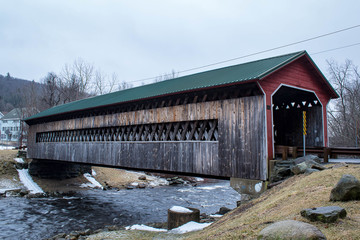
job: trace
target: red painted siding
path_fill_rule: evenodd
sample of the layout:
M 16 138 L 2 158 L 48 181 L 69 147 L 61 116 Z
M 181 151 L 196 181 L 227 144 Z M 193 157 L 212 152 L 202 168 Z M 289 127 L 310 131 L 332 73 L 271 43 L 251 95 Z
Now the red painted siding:
M 271 102 L 272 94 L 278 89 L 281 84 L 284 84 L 295 87 L 309 90 L 314 91 L 317 96 L 323 107 L 324 131 L 324 142 L 326 147 L 328 145 L 327 128 L 327 124 L 326 107 L 331 97 L 331 93 L 328 85 L 324 82 L 323 78 L 319 75 L 311 64 L 306 57 L 301 57 L 303 58 L 298 59 L 259 81 L 259 83 L 266 95 L 266 105 L 271 106 Z M 269 109 L 267 109 L 266 117 L 267 119 L 267 131 L 268 153 L 269 159 L 271 159 L 273 155 L 273 140 L 272 111 Z

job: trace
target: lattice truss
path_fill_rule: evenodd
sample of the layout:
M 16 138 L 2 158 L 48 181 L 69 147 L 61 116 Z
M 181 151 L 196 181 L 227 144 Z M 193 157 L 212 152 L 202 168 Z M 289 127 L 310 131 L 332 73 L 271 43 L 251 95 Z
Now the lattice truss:
M 44 132 L 36 134 L 36 142 L 86 142 L 109 141 L 218 141 L 218 120 L 213 119 L 211 120 L 185 121 L 179 122 L 158 123 L 110 127 L 86 129 L 69 130 L 63 131 Z

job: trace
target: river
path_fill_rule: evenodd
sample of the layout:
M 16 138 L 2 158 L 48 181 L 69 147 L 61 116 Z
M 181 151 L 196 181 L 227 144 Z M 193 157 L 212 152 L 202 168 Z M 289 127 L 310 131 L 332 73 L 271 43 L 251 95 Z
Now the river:
M 213 214 L 223 206 L 230 208 L 236 208 L 236 201 L 240 200 L 241 196 L 229 186 L 229 181 L 222 180 L 215 183 L 202 184 L 195 187 L 183 185 L 181 186 L 170 186 L 142 189 L 124 190 L 88 190 L 77 193 L 72 197 L 52 198 L 32 198 L 34 199 L 8 197 L 0 199 L 0 210 L 1 216 L 0 235 L 0 239 L 42 239 L 51 237 L 59 233 L 80 230 L 89 229 L 93 230 L 103 228 L 107 225 L 122 225 L 143 224 L 155 222 L 165 222 L 167 218 L 167 210 L 175 205 L 186 207 L 192 207 L 200 209 L 200 213 Z

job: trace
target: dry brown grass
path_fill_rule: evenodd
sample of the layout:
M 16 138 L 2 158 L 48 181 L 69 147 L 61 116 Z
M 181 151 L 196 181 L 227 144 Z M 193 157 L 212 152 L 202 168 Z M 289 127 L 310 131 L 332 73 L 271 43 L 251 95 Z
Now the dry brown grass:
M 133 172 L 129 172 L 125 170 L 112 168 L 100 167 L 93 167 L 94 171 L 95 170 L 96 174 L 95 179 L 103 185 L 105 185 L 105 182 L 109 185 L 113 187 L 120 188 L 120 189 L 133 182 L 142 182 L 137 178 L 142 174 L 138 174 Z
M 316 226 L 326 235 L 328 239 L 341 239 L 343 240 L 360 239 L 360 201 L 338 202 L 330 202 L 329 199 L 331 190 L 339 180 L 343 174 L 351 174 L 360 179 L 360 165 L 351 165 L 348 167 L 344 167 L 326 170 L 308 175 L 309 176 L 301 175 L 293 177 L 266 192 L 258 198 L 241 207 L 235 209 L 226 215 L 220 220 L 204 230 L 194 234 L 188 239 L 255 239 L 260 231 L 271 223 L 276 221 L 292 219 L 310 223 Z M 346 209 L 348 214 L 345 219 L 341 219 L 332 224 L 318 223 L 312 223 L 300 216 L 300 211 L 305 208 L 317 207 L 337 205 Z
M 2 176 L 7 175 L 17 175 L 17 172 L 14 166 L 15 163 L 14 158 L 15 158 L 17 154 L 17 150 L 1 150 L 0 153 L 0 173 Z

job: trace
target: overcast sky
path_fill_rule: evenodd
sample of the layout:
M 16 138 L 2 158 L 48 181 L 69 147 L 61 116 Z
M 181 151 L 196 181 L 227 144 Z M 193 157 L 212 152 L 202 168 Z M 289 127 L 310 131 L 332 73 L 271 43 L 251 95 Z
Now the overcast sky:
M 5 75 L 8 71 L 12 76 L 25 79 L 39 81 L 49 72 L 59 73 L 65 64 L 70 64 L 79 57 L 108 74 L 116 73 L 120 81 L 128 81 L 157 76 L 174 70 L 180 71 L 250 54 L 328 33 L 360 24 L 360 1 L 356 0 L 343 1 L 335 0 L 305 0 L 299 1 L 281 0 L 260 0 L 256 1 L 228 0 L 155 0 L 132 1 L 114 0 L 0 0 L 0 74 Z M 347 59 L 353 60 L 354 64 L 360 65 L 360 45 L 320 54 L 315 53 L 360 42 L 360 27 L 351 30 L 293 46 L 196 71 L 197 72 L 302 50 L 306 50 L 326 76 L 326 60 L 332 59 L 342 63 Z

